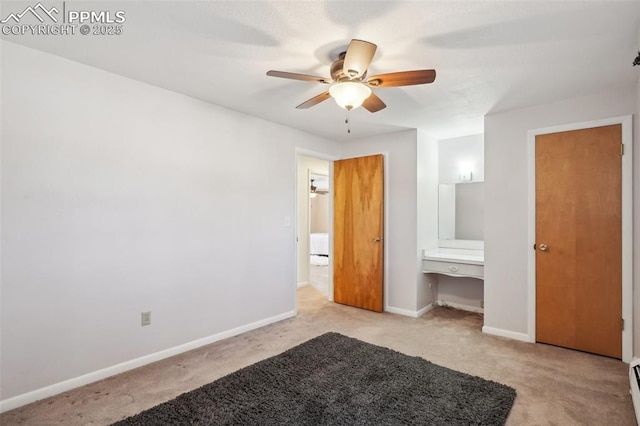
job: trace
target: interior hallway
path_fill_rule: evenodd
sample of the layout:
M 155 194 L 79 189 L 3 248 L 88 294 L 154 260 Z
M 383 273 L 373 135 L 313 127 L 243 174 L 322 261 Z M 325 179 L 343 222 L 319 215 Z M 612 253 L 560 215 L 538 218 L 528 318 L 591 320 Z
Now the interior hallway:
M 317 290 L 326 298 L 328 298 L 329 290 L 328 265 L 315 265 L 311 264 L 309 267 L 309 285 Z
M 384 313 L 380 314 L 331 303 L 313 287 L 307 286 L 298 290 L 298 316 L 281 322 L 191 351 L 3 414 L 0 418 L 1 425 L 82 425 L 105 425 L 141 411 L 241 368 L 278 353 L 325 332 L 334 331 L 411 355 L 423 357 L 437 364 L 512 386 L 518 393 L 507 424 L 512 426 L 538 424 L 580 425 L 599 424 L 636 425 L 629 389 L 627 365 L 617 360 L 540 344 L 530 344 L 483 334 L 481 330 L 482 318 L 476 314 L 444 308 L 437 308 L 417 319 Z

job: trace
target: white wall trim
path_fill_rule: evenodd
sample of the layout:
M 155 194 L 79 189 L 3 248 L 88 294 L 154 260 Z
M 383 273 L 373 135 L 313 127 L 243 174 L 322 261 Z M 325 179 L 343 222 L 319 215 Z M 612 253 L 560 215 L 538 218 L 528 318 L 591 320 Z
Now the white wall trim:
M 482 332 L 488 334 L 512 339 L 525 342 L 530 342 L 528 334 L 510 331 L 492 327 L 486 326 L 482 326 Z
M 622 360 L 627 363 L 631 361 L 633 350 L 633 220 L 632 171 L 633 148 L 632 127 L 632 115 L 623 116 L 530 130 L 528 134 L 527 160 L 528 166 L 528 248 L 529 252 L 528 261 L 527 295 L 528 323 L 527 329 L 528 341 L 535 342 L 536 330 L 536 302 L 535 252 L 532 248 L 535 240 L 535 139 L 537 135 L 612 125 L 622 124 L 622 141 L 625 151 L 622 157 L 622 315 L 625 322 L 625 328 L 622 332 Z
M 452 302 L 449 302 L 445 300 L 438 300 L 436 303 L 440 306 L 463 310 L 476 313 L 480 313 L 482 314 L 484 313 L 484 309 L 480 307 L 469 305 Z
M 388 306 L 389 296 L 389 251 L 388 247 L 389 235 L 388 233 L 390 216 L 389 218 L 389 175 L 390 171 L 389 164 L 389 151 L 383 151 L 378 153 L 383 156 L 383 186 L 384 190 L 383 197 L 383 211 L 384 215 L 383 226 L 384 226 L 383 233 L 383 269 L 383 301 L 384 311 L 391 312 L 389 309 L 398 309 Z M 416 312 L 414 311 L 399 309 L 407 312 Z M 376 154 L 368 154 L 371 155 L 378 155 Z M 398 312 L 395 312 L 403 315 L 405 315 Z
M 414 311 L 390 306 L 386 305 L 384 310 L 385 312 L 395 314 L 406 316 L 414 318 L 417 318 L 423 315 L 433 309 L 433 304 L 430 304 L 420 310 Z
M 394 307 L 390 306 L 385 307 L 385 312 L 416 318 L 420 317 L 430 311 L 436 306 L 447 306 L 456 309 L 464 310 L 466 311 L 483 314 L 485 309 L 479 307 L 457 303 L 444 301 L 445 300 L 438 300 L 435 302 L 429 304 L 423 308 L 417 311 L 413 311 Z M 512 333 L 510 332 L 504 332 L 507 333 Z
M 333 275 L 334 269 L 333 264 L 334 242 L 334 198 L 332 195 L 329 199 L 328 207 L 329 211 L 328 217 L 329 223 L 329 231 L 328 233 L 329 245 L 328 276 L 327 275 L 328 283 L 327 291 L 328 293 L 328 302 L 334 302 L 334 282 Z M 335 194 L 334 183 L 334 160 L 329 162 L 329 190 L 331 194 Z
M 295 148 L 296 160 L 299 155 L 316 158 L 329 162 L 332 162 L 340 158 L 336 156 L 324 153 L 303 148 L 297 147 Z
M 297 283 L 297 288 L 299 288 L 309 286 L 309 282 L 305 281 L 306 282 L 301 282 Z
M 295 316 L 295 311 L 291 311 L 261 320 L 190 342 L 105 368 L 32 391 L 4 400 L 0 401 L 0 413 L 70 390 L 118 374 L 182 353 L 228 338 Z
M 420 317 L 430 311 L 434 308 L 434 304 L 433 303 L 429 303 L 428 305 L 417 311 L 417 317 Z
M 334 189 L 333 185 L 333 162 L 339 158 L 339 157 L 299 147 L 295 147 L 294 152 L 294 158 L 296 174 L 295 180 L 296 184 L 294 192 L 294 216 L 293 225 L 295 230 L 294 235 L 295 273 L 296 280 L 298 275 L 298 250 L 297 243 L 298 217 L 297 213 L 298 199 L 298 162 L 300 156 L 305 156 L 323 160 L 329 162 L 329 174 L 328 178 L 329 184 L 329 192 L 333 193 Z M 329 246 L 329 252 L 333 254 L 333 228 L 334 218 L 333 197 L 329 197 L 328 214 L 329 228 L 328 232 Z M 334 293 L 333 288 L 333 256 L 329 256 L 328 263 L 328 301 L 332 302 Z M 296 316 L 298 311 L 297 293 L 297 288 L 304 286 L 298 284 L 294 292 L 294 303 Z

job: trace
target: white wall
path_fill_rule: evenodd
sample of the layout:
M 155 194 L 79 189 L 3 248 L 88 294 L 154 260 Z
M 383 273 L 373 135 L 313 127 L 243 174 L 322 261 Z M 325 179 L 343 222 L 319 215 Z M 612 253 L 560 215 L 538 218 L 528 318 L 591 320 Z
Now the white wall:
M 485 326 L 523 335 L 527 333 L 527 260 L 530 248 L 527 239 L 527 131 L 533 129 L 637 113 L 637 91 L 635 87 L 623 87 L 606 92 L 560 102 L 523 109 L 487 115 L 485 121 Z M 640 251 L 638 247 L 638 229 L 640 225 L 640 198 L 638 194 L 638 158 L 636 153 L 634 181 L 636 185 L 634 206 L 635 216 L 634 226 L 636 231 L 634 265 L 640 265 Z M 634 290 L 636 294 L 640 291 L 639 268 L 635 267 Z M 634 321 L 636 336 L 640 325 L 637 314 Z M 635 354 L 640 353 L 639 340 L 635 339 Z M 640 151 L 637 137 L 634 143 L 634 151 Z
M 385 157 L 385 227 L 385 270 L 387 294 L 384 310 L 408 313 L 415 313 L 417 308 L 416 271 L 417 227 L 417 134 L 415 129 L 373 137 L 349 141 L 342 144 L 341 158 L 349 158 L 383 153 Z
M 318 193 L 315 197 L 310 199 L 310 233 L 329 233 L 329 199 L 332 194 Z
M 2 179 L 1 396 L 3 400 L 192 341 L 293 314 L 295 307 L 295 152 L 298 147 L 337 156 L 339 147 L 336 143 L 67 60 L 2 41 Z M 140 312 L 152 310 L 152 326 L 140 327 Z M 285 227 L 285 217 L 291 218 L 291 226 Z
M 469 167 L 472 172 L 472 179 L 475 183 L 484 181 L 484 134 L 477 134 L 465 136 L 440 140 L 438 144 L 439 183 L 457 183 L 461 182 L 460 176 L 461 166 L 465 165 Z
M 435 248 L 438 244 L 438 140 L 419 130 L 417 136 L 417 199 L 418 206 L 417 243 L 416 261 L 417 269 L 417 308 L 419 312 L 427 307 L 433 302 L 437 300 L 438 289 L 437 274 L 423 274 L 421 266 L 422 250 Z

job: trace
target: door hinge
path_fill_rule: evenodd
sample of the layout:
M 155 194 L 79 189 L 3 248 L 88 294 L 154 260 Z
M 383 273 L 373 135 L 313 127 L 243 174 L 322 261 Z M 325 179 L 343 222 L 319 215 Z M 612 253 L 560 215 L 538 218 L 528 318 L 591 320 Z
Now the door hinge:
M 623 156 L 624 154 L 624 144 L 620 144 L 620 155 Z
M 624 320 L 625 319 L 621 318 L 621 330 L 624 330 Z

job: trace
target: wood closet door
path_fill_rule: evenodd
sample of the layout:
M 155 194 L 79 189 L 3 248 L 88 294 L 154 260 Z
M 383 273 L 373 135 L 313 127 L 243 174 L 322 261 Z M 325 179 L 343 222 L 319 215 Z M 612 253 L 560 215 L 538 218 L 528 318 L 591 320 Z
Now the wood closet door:
M 334 248 L 333 252 L 334 274 L 334 302 L 379 312 L 383 311 L 383 211 L 384 201 L 383 196 L 384 180 L 382 155 L 370 156 L 334 161 Z
M 622 196 L 621 124 L 535 136 L 536 183 L 536 341 L 618 358 L 622 357 L 622 264 L 621 251 L 622 227 L 621 218 Z

